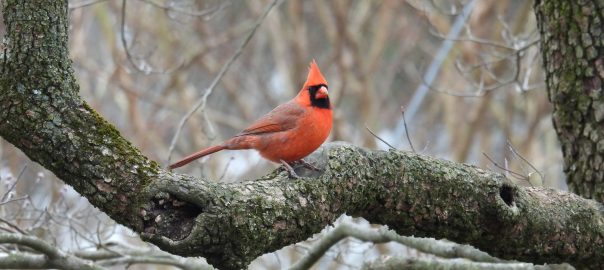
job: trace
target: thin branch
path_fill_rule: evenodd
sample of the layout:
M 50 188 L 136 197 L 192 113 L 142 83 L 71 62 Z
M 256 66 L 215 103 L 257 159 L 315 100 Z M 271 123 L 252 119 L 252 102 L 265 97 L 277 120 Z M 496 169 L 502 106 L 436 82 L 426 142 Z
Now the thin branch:
M 76 9 L 90 6 L 101 3 L 109 1 L 107 0 L 93 0 L 87 2 L 81 1 L 84 3 L 73 4 L 69 4 L 69 9 L 72 10 Z
M 13 202 L 18 201 L 25 200 L 29 198 L 29 196 L 28 195 L 24 195 L 24 196 L 17 198 L 4 201 L 0 202 L 0 206 L 3 205 Z
M 440 89 L 428 84 L 422 76 L 420 76 L 422 83 L 422 85 L 431 91 L 456 97 L 467 98 L 474 98 L 481 97 L 487 94 L 488 92 L 483 89 L 485 88 L 481 87 L 477 89 L 479 90 L 474 93 L 462 93 L 452 92 L 445 90 Z
M 380 270 L 393 269 L 406 269 L 410 270 L 419 269 L 471 269 L 494 270 L 506 269 L 521 270 L 532 270 L 536 269 L 545 270 L 574 270 L 575 268 L 568 264 L 558 264 L 535 265 L 531 263 L 527 263 L 515 262 L 503 264 L 499 263 L 475 262 L 461 259 L 442 259 L 414 257 L 393 256 L 366 264 L 362 269 Z
M 0 257 L 0 269 L 48 269 L 57 268 L 60 266 L 57 264 L 53 264 L 47 256 L 38 254 L 33 254 L 17 252 L 14 252 L 9 255 Z M 83 267 L 81 268 L 68 268 L 62 267 L 59 269 L 88 269 Z M 95 267 L 94 269 L 106 269 L 101 267 Z
M 418 86 L 408 104 L 407 112 L 410 119 L 414 119 L 415 115 L 418 111 L 429 89 L 427 86 L 431 85 L 434 80 L 436 79 L 437 75 L 454 44 L 454 42 L 449 40 L 444 40 L 441 45 L 425 73 L 422 77 L 422 81 L 427 81 L 428 83 Z M 452 38 L 458 37 L 464 24 L 469 17 L 477 1 L 476 0 L 472 0 L 463 7 L 462 13 L 457 16 L 453 25 L 452 25 L 447 37 Z M 396 137 L 402 137 L 402 130 L 403 126 L 399 124 L 396 130 Z
M 514 50 L 513 52 L 502 55 L 493 60 L 483 61 L 479 64 L 472 65 L 464 69 L 458 61 L 456 61 L 454 66 L 462 76 L 466 82 L 470 83 L 475 88 L 479 90 L 473 94 L 464 94 L 438 89 L 426 82 L 422 75 L 420 76 L 423 85 L 432 91 L 457 97 L 483 97 L 487 92 L 495 90 L 514 83 L 520 84 L 520 74 L 522 65 L 521 61 L 522 55 L 524 52 L 538 43 L 540 39 L 536 39 L 527 43 L 523 46 Z M 506 60 L 509 60 L 510 57 L 514 57 L 514 63 L 515 61 L 513 76 L 503 81 L 499 80 L 495 74 L 487 66 Z M 484 85 L 484 81 L 481 79 L 478 85 L 470 78 L 465 75 L 481 67 L 496 83 L 486 86 Z
M 0 222 L 4 223 L 13 229 L 20 233 L 24 235 L 28 235 L 28 233 L 27 233 L 20 228 L 16 225 L 9 221 L 3 218 L 0 218 Z
M 208 88 L 206 89 L 204 94 L 187 113 L 186 115 L 182 117 L 170 144 L 168 154 L 167 162 L 170 163 L 171 157 L 173 151 L 181 131 L 190 117 L 199 109 L 203 112 L 206 106 L 208 97 L 210 96 L 217 85 L 233 63 L 239 56 L 252 38 L 259 27 L 270 12 L 281 0 L 273 0 L 267 7 L 264 12 L 259 18 L 248 35 L 236 51 L 221 69 Z
M 41 257 L 46 259 L 42 261 L 40 257 L 36 257 L 37 259 L 36 264 L 42 264 L 47 268 L 74 269 L 90 269 L 99 270 L 104 268 L 95 265 L 90 262 L 66 253 L 38 238 L 26 235 L 7 233 L 0 233 L 0 244 L 15 244 L 25 246 L 33 249 L 46 255 Z M 4 266 L 11 263 L 11 257 L 14 255 L 18 258 L 24 259 L 26 263 L 28 258 L 32 260 L 35 255 L 22 254 L 16 253 L 18 254 L 11 254 L 11 256 L 0 258 L 0 266 Z
M 228 169 L 230 165 L 234 159 L 234 157 L 231 157 L 225 166 L 220 177 L 219 176 L 219 181 L 222 181 L 225 176 Z
M 150 249 L 142 249 L 124 245 L 119 243 L 111 246 L 103 245 L 100 249 L 96 250 L 78 251 L 73 254 L 76 256 L 83 259 L 94 261 L 100 265 L 105 266 L 131 265 L 134 264 L 157 264 L 174 266 L 184 270 L 215 269 L 204 260 L 206 259 L 192 257 L 188 258 L 173 255 L 163 251 Z
M 413 152 L 417 152 L 416 151 L 414 147 L 409 134 L 408 127 L 405 117 L 405 110 L 404 106 L 401 106 L 401 110 L 402 118 L 404 125 L 406 136 L 408 142 Z
M 428 32 L 434 36 L 444 40 L 447 40 L 457 42 L 470 42 L 488 46 L 500 48 L 510 50 L 514 50 L 515 48 L 506 44 L 499 43 L 492 41 L 484 39 L 476 38 L 470 35 L 470 37 L 466 38 L 460 37 L 462 38 L 456 37 L 454 38 L 448 37 L 435 30 L 434 27 L 430 27 Z M 465 32 L 468 32 L 467 28 Z
M 484 156 L 498 168 L 506 172 L 511 174 L 514 177 L 520 180 L 526 180 L 526 176 L 523 175 L 510 170 L 507 168 L 500 165 L 496 162 L 489 156 L 485 153 L 483 153 Z
M 188 270 L 215 269 L 206 263 L 194 262 L 193 258 L 188 259 L 188 258 L 163 257 L 161 256 L 131 256 L 126 255 L 116 258 L 110 259 L 97 262 L 101 265 L 106 266 L 133 265 L 134 264 L 152 264 L 167 265 L 176 267 L 182 269 Z
M 0 198 L 0 202 L 4 202 L 8 197 L 8 196 L 10 193 L 16 186 L 23 175 L 28 166 L 28 164 L 26 164 L 21 170 L 18 175 L 15 181 L 3 195 L 1 199 Z
M 367 129 L 369 133 L 382 142 L 388 146 L 393 150 L 397 150 L 396 148 L 386 141 L 377 135 L 365 124 L 365 128 Z
M 509 148 L 515 156 L 519 157 L 519 158 L 527 164 L 537 173 L 541 176 L 541 179 L 545 179 L 544 175 L 530 162 L 519 153 L 513 146 L 509 140 L 507 140 L 507 143 Z
M 435 255 L 444 258 L 463 258 L 477 262 L 506 263 L 502 260 L 491 256 L 486 253 L 467 245 L 462 245 L 451 242 L 446 242 L 430 238 L 418 238 L 398 235 L 394 231 L 383 228 L 377 230 L 364 228 L 350 223 L 344 223 L 326 234 L 309 249 L 308 253 L 290 267 L 291 270 L 309 269 L 316 262 L 333 246 L 343 239 L 348 237 L 352 237 L 362 241 L 377 243 L 396 242 L 418 250 L 422 252 Z
M 146 69 L 141 68 L 140 65 L 135 62 L 134 58 L 131 53 L 126 38 L 126 22 L 125 24 L 126 18 L 126 0 L 122 0 L 121 21 L 121 25 L 120 34 L 122 45 L 124 49 L 126 56 L 128 60 L 133 66 L 136 70 L 145 74 L 165 74 L 170 73 L 180 68 L 184 63 L 184 61 L 178 65 L 172 68 L 163 71 L 153 70 L 152 68 Z
M 192 10 L 182 9 L 174 7 L 161 4 L 156 2 L 152 0 L 138 0 L 147 3 L 158 8 L 191 16 L 199 17 L 203 17 L 215 14 L 231 4 L 231 1 L 225 1 L 218 6 L 213 7 L 208 9 L 200 10 Z
M 202 259 L 196 258 L 185 258 L 173 255 L 162 251 L 150 250 L 140 250 L 124 247 L 119 247 L 119 250 L 112 250 L 105 246 L 103 250 L 89 251 L 80 251 L 73 254 L 64 252 L 42 240 L 35 237 L 18 234 L 8 233 L 0 233 L 0 244 L 15 244 L 30 248 L 34 251 L 37 251 L 45 255 L 37 255 L 25 253 L 14 253 L 7 257 L 0 257 L 0 268 L 39 268 L 82 269 L 105 269 L 101 266 L 110 266 L 140 264 L 158 264 L 174 266 L 185 270 L 204 269 L 215 269 Z M 14 260 L 20 263 L 15 265 Z

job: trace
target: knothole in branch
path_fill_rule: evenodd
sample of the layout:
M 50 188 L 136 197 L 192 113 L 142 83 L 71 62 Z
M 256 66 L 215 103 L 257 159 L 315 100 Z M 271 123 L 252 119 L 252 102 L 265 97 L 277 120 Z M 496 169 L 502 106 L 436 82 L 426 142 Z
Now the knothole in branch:
M 500 191 L 500 196 L 505 203 L 509 206 L 515 206 L 515 199 L 514 195 L 515 191 L 513 187 L 507 184 L 505 184 L 501 186 Z

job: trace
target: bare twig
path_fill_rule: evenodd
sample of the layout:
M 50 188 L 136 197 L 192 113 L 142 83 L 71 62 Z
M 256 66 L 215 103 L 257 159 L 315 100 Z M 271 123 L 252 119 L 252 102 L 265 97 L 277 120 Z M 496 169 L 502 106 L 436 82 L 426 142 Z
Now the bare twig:
M 422 80 L 428 82 L 417 87 L 407 107 L 407 112 L 410 119 L 414 119 L 415 115 L 419 109 L 429 89 L 427 86 L 431 85 L 437 76 L 444 61 L 449 54 L 454 44 L 454 42 L 450 40 L 445 40 L 441 45 L 424 76 L 422 76 Z M 451 29 L 447 36 L 447 37 L 452 38 L 458 37 L 464 24 L 469 17 L 477 1 L 476 0 L 472 0 L 464 6 L 462 13 L 457 16 L 454 23 L 451 27 Z M 402 137 L 403 130 L 404 126 L 400 123 L 395 130 L 395 137 Z
M 180 13 L 186 15 L 198 17 L 202 17 L 209 16 L 215 14 L 231 4 L 231 1 L 225 1 L 221 4 L 217 6 L 208 9 L 202 10 L 192 10 L 182 9 L 167 5 L 158 3 L 152 0 L 138 0 L 144 2 L 156 7 L 169 11 Z
M 20 233 L 24 235 L 28 235 L 28 234 L 16 225 L 9 221 L 2 218 L 0 218 L 0 222 L 4 223 L 13 229 Z
M 462 76 L 466 82 L 470 83 L 475 89 L 479 89 L 474 93 L 461 93 L 453 92 L 436 88 L 431 85 L 421 76 L 422 84 L 430 90 L 432 91 L 457 97 L 481 97 L 491 91 L 496 90 L 511 84 L 516 84 L 520 86 L 521 90 L 526 91 L 521 82 L 520 73 L 521 75 L 522 65 L 521 58 L 523 52 L 535 45 L 539 43 L 539 39 L 532 41 L 510 53 L 500 56 L 493 60 L 487 61 L 482 61 L 480 64 L 472 65 L 466 68 L 463 68 L 460 63 L 456 61 L 454 66 Z M 489 65 L 510 59 L 513 56 L 514 68 L 513 76 L 502 81 L 488 68 Z M 478 84 L 466 76 L 469 73 L 479 68 L 482 68 L 489 77 L 496 82 L 485 87 L 482 77 Z
M 401 106 L 401 110 L 402 118 L 404 125 L 406 136 L 408 142 L 413 152 L 417 152 L 416 151 L 414 147 L 409 134 L 408 127 L 405 117 L 405 110 L 404 106 Z
M 86 2 L 82 1 L 82 3 L 73 4 L 69 4 L 69 9 L 73 10 L 76 9 L 90 6 L 109 1 L 107 0 L 93 0 Z
M 452 38 L 448 37 L 437 31 L 432 27 L 429 28 L 429 33 L 436 37 L 446 40 L 458 42 L 470 42 L 488 46 L 500 48 L 503 49 L 512 50 L 516 49 L 514 47 L 507 44 L 499 43 L 489 40 L 473 37 L 470 33 L 468 38 L 462 37 L 454 37 Z M 469 31 L 465 27 L 467 34 Z
M 0 202 L 0 206 L 3 205 L 17 201 L 25 200 L 29 198 L 28 194 L 23 196 L 18 198 L 7 200 Z
M 231 157 L 225 166 L 220 177 L 219 176 L 219 181 L 222 181 L 225 176 L 228 169 L 231 163 L 234 159 L 235 158 Z
M 27 163 L 21 170 L 18 175 L 15 181 L 3 195 L 1 199 L 0 198 L 0 202 L 4 202 L 8 197 L 8 196 L 12 191 L 15 187 L 21 178 L 28 166 Z
M 181 119 L 174 135 L 171 141 L 168 152 L 167 162 L 170 163 L 172 153 L 181 131 L 188 119 L 199 109 L 203 112 L 206 106 L 208 97 L 212 94 L 213 90 L 233 63 L 240 55 L 245 47 L 253 37 L 256 31 L 270 12 L 281 0 L 273 0 L 267 7 L 262 15 L 258 19 L 248 35 L 236 51 L 221 69 L 203 95 L 185 115 Z
M 523 175 L 510 170 L 506 167 L 500 165 L 496 162 L 489 156 L 485 153 L 483 153 L 484 156 L 498 168 L 504 171 L 509 173 L 514 177 L 520 180 L 526 180 L 527 178 L 527 177 Z
M 465 98 L 474 98 L 481 97 L 487 94 L 487 93 L 482 86 L 478 88 L 477 89 L 479 90 L 473 93 L 461 93 L 453 92 L 437 88 L 429 84 L 425 81 L 423 77 L 420 76 L 422 83 L 422 85 L 431 91 L 456 97 Z M 481 84 L 482 85 L 482 81 Z
M 387 145 L 390 149 L 395 150 L 397 149 L 389 143 L 383 139 L 381 138 L 377 135 L 365 124 L 365 126 L 369 133 L 382 142 Z
M 136 63 L 130 51 L 130 49 L 127 43 L 126 36 L 125 31 L 126 33 L 126 22 L 125 24 L 126 18 L 126 0 L 122 0 L 121 21 L 121 27 L 120 34 L 122 45 L 124 49 L 126 56 L 128 60 L 136 70 L 145 74 L 163 74 L 170 73 L 176 70 L 181 67 L 184 63 L 184 61 L 172 68 L 163 71 L 157 70 L 152 69 L 154 68 L 148 68 L 144 69 L 140 67 L 140 65 Z
M 514 155 L 518 157 L 524 162 L 530 166 L 534 171 L 535 172 L 539 174 L 540 177 L 541 175 L 541 179 L 545 179 L 544 175 L 530 162 L 519 153 L 513 146 L 509 140 L 507 142 L 509 148 Z

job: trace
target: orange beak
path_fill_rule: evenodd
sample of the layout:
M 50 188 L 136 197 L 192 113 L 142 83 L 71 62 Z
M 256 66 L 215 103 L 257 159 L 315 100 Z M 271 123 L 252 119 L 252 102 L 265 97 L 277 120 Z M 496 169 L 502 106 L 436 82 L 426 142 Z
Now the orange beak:
M 315 96 L 316 96 L 316 99 L 320 99 L 327 98 L 328 96 L 328 91 L 326 87 L 324 86 L 322 86 L 317 92 Z

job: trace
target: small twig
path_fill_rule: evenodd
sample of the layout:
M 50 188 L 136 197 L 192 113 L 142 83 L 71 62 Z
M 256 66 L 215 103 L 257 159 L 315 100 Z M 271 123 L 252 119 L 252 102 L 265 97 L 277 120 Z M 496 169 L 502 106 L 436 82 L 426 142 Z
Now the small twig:
M 486 45 L 487 46 L 510 50 L 514 50 L 515 48 L 506 44 L 504 44 L 496 42 L 489 40 L 473 37 L 470 33 L 469 36 L 471 36 L 467 38 L 461 37 L 451 38 L 446 36 L 439 32 L 433 27 L 429 27 L 428 32 L 434 36 L 444 40 L 454 41 L 455 42 L 470 42 L 482 45 Z M 466 32 L 468 32 L 467 30 L 466 28 Z
M 210 85 L 205 91 L 204 95 L 199 99 L 197 101 L 194 105 L 181 119 L 169 147 L 167 160 L 170 164 L 171 156 L 181 131 L 188 120 L 199 108 L 204 111 L 206 106 L 208 97 L 212 94 L 213 90 L 236 59 L 237 59 L 254 35 L 256 31 L 270 12 L 281 0 L 273 0 L 273 2 L 267 6 L 264 12 L 259 18 L 248 35 L 236 51 L 227 62 L 223 66 Z
M 379 140 L 385 144 L 391 148 L 389 149 L 396 150 L 396 148 L 389 143 L 383 139 L 381 138 L 372 131 L 367 125 L 366 123 L 365 125 L 366 129 L 370 132 L 369 133 Z
M 507 142 L 508 146 L 514 155 L 518 157 L 524 162 L 530 166 L 533 170 L 541 176 L 541 179 L 545 179 L 544 175 L 530 162 L 519 153 L 513 146 L 509 140 L 507 140 Z
M 24 231 L 16 225 L 9 221 L 2 218 L 0 218 L 0 222 L 4 223 L 13 229 L 24 235 L 28 235 L 28 233 Z
M 222 181 L 225 176 L 228 169 L 231 163 L 234 159 L 234 157 L 231 157 L 225 166 L 221 175 L 218 181 Z
M 25 200 L 29 198 L 29 196 L 28 195 L 24 195 L 24 196 L 17 198 L 4 201 L 0 202 L 0 206 L 3 205 L 17 201 Z
M 76 9 L 90 6 L 101 3 L 109 1 L 107 0 L 94 0 L 89 2 L 74 4 L 69 4 L 69 9 L 73 10 Z M 83 0 L 82 2 L 84 2 Z
M 0 198 L 0 202 L 4 202 L 7 198 L 10 193 L 16 186 L 24 173 L 28 166 L 28 164 L 26 164 L 21 170 L 18 175 L 15 181 L 3 195 L 1 199 Z
M 513 51 L 502 55 L 493 60 L 483 61 L 479 64 L 472 65 L 467 68 L 463 68 L 460 63 L 456 61 L 454 66 L 462 76 L 466 82 L 470 83 L 473 87 L 479 89 L 475 93 L 469 94 L 452 92 L 435 88 L 430 84 L 421 75 L 422 84 L 430 90 L 436 92 L 458 97 L 482 97 L 487 93 L 515 83 L 520 84 L 520 75 L 522 68 L 522 63 L 521 59 L 524 52 L 538 43 L 540 39 L 536 39 L 519 48 L 511 47 L 507 49 L 513 49 Z M 502 81 L 488 68 L 489 65 L 497 63 L 503 61 L 514 61 L 514 67 L 513 76 Z M 481 67 L 496 83 L 491 85 L 485 86 L 482 78 L 479 85 L 471 79 L 466 75 Z M 509 59 L 513 56 L 513 60 Z
M 222 10 L 231 4 L 230 1 L 226 1 L 218 6 L 207 9 L 201 10 L 190 10 L 177 8 L 161 4 L 156 2 L 152 0 L 138 0 L 147 3 L 158 8 L 179 13 L 186 15 L 198 17 L 203 17 L 214 14 Z
M 510 170 L 500 165 L 496 162 L 490 157 L 485 153 L 483 153 L 484 156 L 498 168 L 506 172 L 508 172 L 514 177 L 520 180 L 524 180 L 528 179 L 523 175 Z
M 474 93 L 467 93 L 469 94 L 464 93 L 460 93 L 452 92 L 445 90 L 439 89 L 429 84 L 425 81 L 423 77 L 419 76 L 421 77 L 422 85 L 426 87 L 429 90 L 435 92 L 452 96 L 456 97 L 467 98 L 475 98 L 484 96 L 484 95 L 488 93 L 483 88 L 479 88 L 479 90 Z
M 417 152 L 416 151 L 411 140 L 409 133 L 408 127 L 405 116 L 405 110 L 404 106 L 401 106 L 401 110 L 402 118 L 405 130 L 407 140 L 413 152 Z
M 135 61 L 130 51 L 130 49 L 127 43 L 126 36 L 125 31 L 126 33 L 126 22 L 125 24 L 126 18 L 126 0 L 122 0 L 121 21 L 121 27 L 120 34 L 122 45 L 124 49 L 126 56 L 128 60 L 136 70 L 145 74 L 165 74 L 170 73 L 178 69 L 183 65 L 184 61 L 178 65 L 172 68 L 162 71 L 154 70 L 151 68 L 145 70 L 140 67 Z

